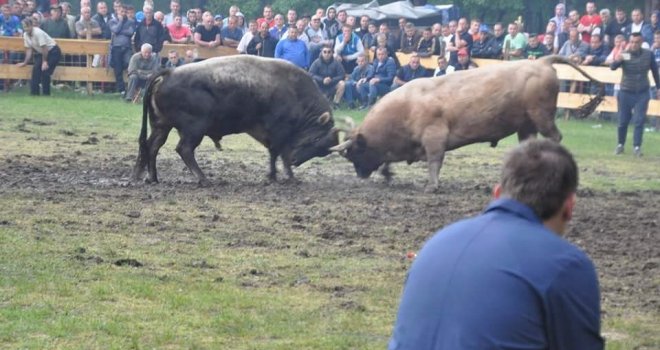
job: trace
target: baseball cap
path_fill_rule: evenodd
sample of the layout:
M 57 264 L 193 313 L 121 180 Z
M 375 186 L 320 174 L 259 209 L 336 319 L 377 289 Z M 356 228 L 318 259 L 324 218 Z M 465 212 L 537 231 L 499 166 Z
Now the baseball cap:
M 214 20 L 221 20 L 223 19 L 222 15 L 219 14 L 214 16 Z

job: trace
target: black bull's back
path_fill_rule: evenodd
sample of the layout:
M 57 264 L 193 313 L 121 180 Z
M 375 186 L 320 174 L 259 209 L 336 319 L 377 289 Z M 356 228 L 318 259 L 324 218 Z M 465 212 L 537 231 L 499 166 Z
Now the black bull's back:
M 148 181 L 157 182 L 156 165 L 156 156 L 172 128 L 178 129 L 181 138 L 176 150 L 188 167 L 204 185 L 208 182 L 198 166 L 193 153 L 204 136 L 209 136 L 219 146 L 220 139 L 225 135 L 239 133 L 248 133 L 269 149 L 270 157 L 270 177 L 275 180 L 276 174 L 275 162 L 278 156 L 282 158 L 287 174 L 292 177 L 291 166 L 300 164 L 314 157 L 327 155 L 329 148 L 337 144 L 337 133 L 334 128 L 330 105 L 306 72 L 284 61 L 250 56 L 232 56 L 212 59 L 160 73 L 150 81 L 145 94 L 143 110 L 143 123 L 140 138 L 140 150 L 134 172 L 134 179 L 139 180 L 147 167 L 149 174 Z M 147 139 L 147 117 L 151 127 L 151 133 Z

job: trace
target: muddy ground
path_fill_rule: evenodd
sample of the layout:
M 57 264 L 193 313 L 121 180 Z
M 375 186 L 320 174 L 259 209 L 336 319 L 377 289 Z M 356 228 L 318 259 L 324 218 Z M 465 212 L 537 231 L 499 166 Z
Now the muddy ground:
M 47 151 L 44 155 L 34 152 L 0 155 L 0 194 L 23 198 L 36 206 L 58 203 L 89 216 L 115 210 L 139 223 L 141 210 L 128 209 L 141 204 L 146 208 L 160 201 L 176 201 L 183 211 L 197 213 L 195 222 L 177 224 L 200 233 L 221 229 L 223 221 L 231 222 L 234 232 L 226 248 L 256 244 L 266 249 L 290 249 L 267 237 L 284 237 L 292 232 L 308 232 L 316 236 L 315 245 L 339 247 L 340 254 L 372 256 L 401 254 L 416 249 L 437 229 L 455 220 L 478 213 L 489 202 L 490 186 L 497 178 L 497 167 L 491 163 L 470 162 L 470 172 L 482 175 L 465 177 L 443 175 L 439 194 L 424 194 L 423 189 L 426 174 L 423 164 L 395 166 L 395 182 L 386 185 L 379 176 L 366 180 L 357 179 L 350 165 L 338 157 L 312 161 L 295 170 L 300 184 L 266 182 L 267 156 L 263 148 L 240 137 L 228 140 L 222 153 L 215 152 L 206 140 L 198 152 L 199 163 L 214 185 L 201 189 L 171 147 L 161 150 L 158 166 L 161 183 L 154 185 L 128 183 L 136 149 L 132 142 L 118 140 L 112 135 L 65 135 L 50 141 L 25 133 L 26 142 L 39 142 Z M 595 262 L 601 279 L 604 313 L 636 310 L 660 313 L 660 294 L 657 277 L 660 272 L 660 192 L 604 192 L 582 188 L 574 219 L 567 238 L 588 252 Z M 225 203 L 242 208 L 243 219 L 234 211 L 214 213 L 199 204 L 208 202 Z M 279 215 L 278 224 L 265 226 L 251 220 L 250 215 Z M 53 223 L 92 233 L 109 227 L 79 226 L 70 222 Z M 464 154 L 457 152 L 448 155 L 446 167 L 460 167 Z M 297 248 L 303 255 L 315 247 Z M 26 215 L 39 216 L 25 207 Z M 107 153 L 108 148 L 117 148 L 117 153 Z M 106 150 L 97 148 L 98 144 L 106 144 Z M 4 226 L 11 224 L 0 218 Z

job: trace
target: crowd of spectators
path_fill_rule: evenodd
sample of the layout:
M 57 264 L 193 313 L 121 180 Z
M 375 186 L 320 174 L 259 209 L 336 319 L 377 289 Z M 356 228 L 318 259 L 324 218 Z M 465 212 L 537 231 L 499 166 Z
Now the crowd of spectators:
M 476 67 L 471 58 L 484 58 L 510 60 L 533 59 L 552 54 L 559 54 L 583 65 L 605 65 L 611 63 L 617 52 L 625 50 L 631 33 L 641 32 L 645 48 L 651 49 L 660 62 L 659 12 L 654 12 L 647 21 L 641 9 L 633 9 L 629 18 L 623 9 L 597 9 L 595 2 L 588 2 L 581 16 L 579 8 L 568 11 L 562 3 L 556 5 L 554 16 L 549 19 L 544 32 L 528 33 L 521 22 L 485 24 L 478 19 L 462 18 L 421 28 L 401 17 L 396 28 L 390 28 L 385 22 L 379 24 L 367 16 L 355 17 L 335 8 L 317 9 L 313 15 L 300 16 L 294 8 L 284 13 L 275 13 L 271 5 L 266 5 L 260 18 L 246 20 L 238 5 L 231 6 L 226 16 L 195 7 L 183 12 L 179 0 L 170 0 L 169 13 L 155 10 L 152 0 L 146 0 L 141 10 L 117 0 L 111 3 L 97 1 L 94 14 L 90 0 L 80 0 L 80 15 L 73 15 L 68 2 L 55 3 L 48 9 L 33 0 L 13 0 L 10 4 L 2 5 L 0 24 L 2 36 L 22 36 L 21 19 L 31 17 L 34 24 L 53 38 L 110 39 L 111 43 L 109 64 L 115 71 L 117 92 L 125 92 L 122 75 L 128 68 L 132 54 L 141 52 L 144 43 L 151 46 L 153 54 L 158 55 L 166 43 L 191 44 L 210 48 L 224 46 L 237 49 L 238 53 L 285 59 L 308 71 L 335 104 L 346 102 L 349 107 L 368 107 L 377 98 L 416 78 L 442 75 Z M 194 50 L 189 50 L 183 58 L 175 52 L 168 52 L 168 59 L 162 61 L 162 66 L 173 67 L 197 60 Z M 420 67 L 419 58 L 437 57 L 437 67 Z M 402 66 L 397 58 L 396 52 L 409 54 L 408 62 Z M 100 64 L 99 57 L 95 57 L 95 66 Z M 336 94 L 343 89 L 343 97 Z

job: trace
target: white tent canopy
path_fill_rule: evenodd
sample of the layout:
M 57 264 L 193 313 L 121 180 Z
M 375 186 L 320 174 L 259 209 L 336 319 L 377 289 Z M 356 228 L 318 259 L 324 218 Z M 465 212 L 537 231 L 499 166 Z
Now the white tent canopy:
M 412 20 L 430 17 L 442 16 L 442 11 L 450 8 L 454 5 L 439 5 L 413 6 L 411 2 L 406 0 L 395 2 L 381 6 L 376 0 L 374 0 L 366 4 L 336 3 L 330 6 L 335 8 L 338 12 L 340 10 L 345 10 L 348 15 L 359 17 L 359 16 L 366 15 L 372 19 L 377 21 L 393 19 L 397 19 L 402 17 Z

